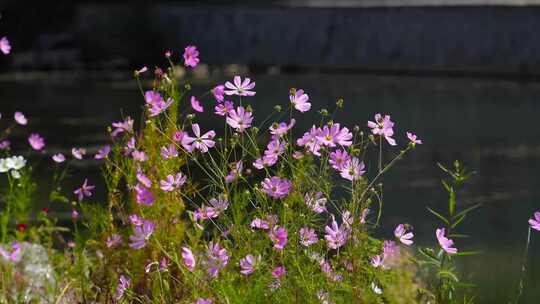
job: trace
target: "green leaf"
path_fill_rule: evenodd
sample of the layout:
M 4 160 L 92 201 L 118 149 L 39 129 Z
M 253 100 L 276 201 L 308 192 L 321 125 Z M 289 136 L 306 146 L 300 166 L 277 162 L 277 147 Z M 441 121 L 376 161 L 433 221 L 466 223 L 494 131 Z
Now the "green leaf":
M 481 252 L 477 251 L 461 251 L 463 252 L 459 252 L 455 254 L 452 255 L 456 256 L 468 256 L 481 254 Z
M 453 273 L 447 270 L 440 270 L 437 274 L 439 278 L 445 278 L 453 280 L 455 282 L 459 282 L 459 278 Z
M 458 213 L 454 218 L 456 218 L 464 214 L 466 214 L 476 209 L 482 205 L 482 203 L 477 203 L 479 204 L 476 204 Z
M 450 234 L 446 237 L 453 238 L 467 238 L 471 236 L 464 234 L 452 233 L 454 234 Z
M 428 210 L 429 211 L 437 217 L 442 221 L 448 226 L 450 226 L 450 222 L 442 215 L 440 214 L 428 207 L 426 207 Z
M 461 222 L 462 221 L 465 219 L 466 215 L 467 214 L 464 214 L 456 220 L 455 218 L 455 220 L 451 227 L 453 229 L 458 226 Z
M 449 202 L 449 212 L 450 216 L 452 216 L 454 215 L 456 202 L 455 201 L 455 193 L 453 188 L 451 186 L 450 188 L 449 195 L 450 193 Z

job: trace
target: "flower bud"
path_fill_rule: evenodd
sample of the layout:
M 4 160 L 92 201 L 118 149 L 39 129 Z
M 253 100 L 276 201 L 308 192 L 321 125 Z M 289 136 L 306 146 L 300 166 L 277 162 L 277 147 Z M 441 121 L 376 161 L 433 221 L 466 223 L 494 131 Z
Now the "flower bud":
M 344 100 L 341 98 L 337 100 L 336 104 L 337 108 L 343 108 L 343 106 Z
M 328 110 L 326 109 L 322 109 L 318 112 L 324 117 L 325 116 L 328 116 Z
M 276 105 L 275 107 L 274 105 L 274 110 L 277 112 L 281 112 L 282 111 L 282 107 L 280 105 Z

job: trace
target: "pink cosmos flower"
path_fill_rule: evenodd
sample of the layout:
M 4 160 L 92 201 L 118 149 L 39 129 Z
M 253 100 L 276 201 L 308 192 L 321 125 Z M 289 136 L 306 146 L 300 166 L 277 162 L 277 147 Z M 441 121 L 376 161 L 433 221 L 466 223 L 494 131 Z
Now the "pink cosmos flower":
M 143 224 L 139 226 L 134 226 L 134 235 L 132 235 L 128 238 L 132 241 L 129 245 L 131 248 L 138 249 L 144 248 L 154 231 L 155 231 L 156 225 L 155 223 L 149 220 L 143 220 Z
M 52 156 L 53 161 L 57 163 L 61 163 L 65 161 L 66 160 L 65 156 L 61 153 L 58 153 Z
M 188 270 L 191 272 L 193 271 L 196 265 L 196 260 L 194 255 L 190 248 L 186 247 L 182 247 L 182 250 L 181 254 L 184 261 L 184 263 Z
M 235 163 L 234 166 L 227 176 L 225 178 L 225 182 L 227 183 L 231 183 L 238 179 L 241 175 L 243 170 L 243 162 L 241 161 L 239 161 Z
M 227 250 L 223 248 L 217 243 L 210 242 L 207 246 L 206 251 L 206 255 L 207 259 L 203 262 L 206 267 L 209 274 L 213 278 L 217 277 L 218 273 L 222 269 L 228 264 L 229 258 Z
M 164 55 L 166 58 L 170 58 L 172 55 L 172 51 L 170 50 L 166 50 L 164 53 Z
M 194 213 L 194 218 L 196 221 L 201 220 L 206 220 L 211 218 L 215 218 L 219 216 L 219 212 L 212 207 L 205 206 L 201 206 L 203 207 L 197 209 Z
M 44 139 L 40 135 L 36 133 L 33 133 L 29 136 L 28 141 L 29 143 L 33 149 L 38 151 L 43 149 L 45 147 L 45 143 Z
M 291 119 L 290 123 L 288 124 L 284 122 L 276 123 L 272 124 L 269 128 L 271 134 L 273 135 L 272 138 L 275 139 L 279 138 L 286 134 L 295 124 L 296 120 L 295 119 Z
M 267 230 L 270 228 L 270 224 L 266 221 L 259 218 L 255 218 L 250 224 L 250 227 L 253 229 L 260 229 Z
M 163 159 L 168 159 L 176 157 L 178 157 L 178 152 L 175 144 L 171 143 L 168 148 L 164 146 L 162 147 L 161 148 L 161 155 Z
M 307 247 L 318 242 L 318 238 L 316 233 L 314 229 L 308 227 L 304 227 L 299 230 L 300 243 L 302 244 L 302 245 Z
M 457 248 L 451 246 L 455 245 L 454 244 L 454 240 L 448 239 L 445 235 L 445 228 L 438 228 L 440 229 L 436 229 L 436 236 L 440 245 L 443 250 L 449 254 L 454 254 L 458 252 Z
M 185 136 L 182 141 L 182 145 L 190 152 L 197 149 L 204 153 L 208 152 L 209 148 L 215 147 L 215 141 L 212 140 L 215 136 L 215 131 L 212 130 L 207 132 L 201 136 L 200 128 L 198 124 L 192 124 L 192 129 L 195 137 Z
M 194 304 L 213 304 L 213 301 L 210 299 L 198 298 Z
M 137 215 L 135 214 L 133 214 L 129 216 L 129 219 L 132 225 L 137 226 L 139 226 L 143 224 L 143 219 Z
M 125 275 L 120 275 L 119 280 L 121 282 L 117 285 L 116 289 L 116 293 L 114 297 L 114 301 L 117 302 L 119 302 L 123 296 L 126 290 L 129 288 L 130 284 L 130 279 L 129 279 L 123 276 Z
M 7 250 L 2 247 L 0 247 L 0 255 L 5 261 L 10 262 L 17 262 L 19 259 L 21 255 L 21 247 L 20 243 L 16 242 L 13 242 L 11 246 L 12 249 L 11 252 Z
M 533 218 L 530 218 L 528 222 L 531 228 L 536 230 L 539 231 L 540 231 L 540 212 L 535 212 Z
M 180 172 L 175 175 L 167 175 L 166 180 L 161 180 L 160 183 L 160 188 L 164 191 L 173 191 L 177 189 L 183 185 L 186 181 L 187 177 L 185 176 Z
M 146 187 L 149 188 L 152 186 L 152 182 L 142 171 L 140 167 L 138 167 L 136 177 L 139 182 Z
M 107 158 L 111 150 L 111 146 L 109 145 L 107 145 L 102 148 L 97 151 L 99 152 L 95 155 L 95 159 L 102 159 Z
M 112 123 L 112 127 L 115 129 L 111 132 L 111 137 L 115 137 L 119 134 L 124 132 L 129 133 L 133 132 L 133 126 L 134 120 L 132 119 L 128 116 L 123 122 L 116 122 Z
M 319 151 L 321 147 L 321 143 L 319 139 L 319 136 L 322 132 L 320 128 L 317 128 L 313 125 L 309 132 L 304 133 L 303 137 L 297 140 L 297 144 L 300 146 L 304 146 L 308 151 L 314 155 L 319 156 L 321 155 Z
M 144 66 L 138 70 L 135 71 L 135 75 L 137 76 L 144 73 L 148 71 L 148 67 L 146 66 Z
M 146 205 L 149 206 L 153 204 L 155 200 L 155 197 L 153 193 L 148 189 L 142 185 L 138 183 L 134 188 L 134 189 L 136 193 L 136 199 L 138 204 Z
M 175 142 L 179 142 L 181 143 L 183 139 L 187 134 L 187 133 L 182 131 L 178 131 L 173 135 L 173 139 Z
M 225 87 L 222 85 L 218 85 L 212 89 L 212 93 L 215 99 L 219 102 L 223 102 L 224 100 L 224 91 Z
M 376 268 L 385 266 L 383 264 L 383 260 L 381 256 L 379 255 L 377 255 L 371 258 L 371 262 L 372 266 Z
M 82 148 L 72 148 L 72 154 L 75 158 L 80 160 L 83 159 L 83 158 L 86 153 L 86 149 Z
M 0 50 L 4 55 L 8 55 L 11 51 L 11 46 L 9 40 L 8 41 L 7 37 L 2 37 L 0 40 Z
M 131 155 L 134 161 L 144 162 L 148 160 L 148 158 L 145 153 L 144 151 L 140 151 L 136 150 L 132 152 Z
M 106 244 L 107 248 L 115 247 L 116 246 L 122 243 L 122 236 L 118 234 L 114 234 L 106 238 Z
M 311 107 L 311 103 L 308 102 L 309 98 L 308 94 L 305 94 L 303 90 L 301 89 L 295 91 L 295 94 L 291 94 L 289 97 L 291 102 L 297 110 L 301 112 L 305 112 L 309 111 Z
M 212 198 L 209 200 L 210 206 L 211 204 L 213 208 L 218 214 L 228 209 L 229 203 L 225 197 L 224 196 L 220 196 L 217 198 Z
M 361 224 L 365 224 L 367 220 L 367 217 L 370 212 L 370 209 L 368 208 L 366 208 L 362 210 L 360 221 Z
M 288 241 L 288 238 L 286 229 L 282 227 L 277 226 L 270 230 L 269 232 L 269 236 L 272 241 L 274 244 L 274 248 L 278 249 L 279 250 L 283 250 Z
M 353 158 L 347 161 L 341 171 L 340 174 L 343 178 L 353 181 L 357 180 L 365 173 L 364 169 L 365 167 L 364 163 L 359 160 L 358 158 L 354 157 Z
M 322 192 L 319 192 L 315 193 L 306 193 L 304 197 L 305 202 L 308 207 L 309 208 L 315 212 L 315 213 L 320 214 L 327 211 L 326 206 L 327 199 L 323 196 Z
M 88 181 L 89 180 L 85 179 L 83 185 L 79 188 L 74 191 L 74 194 L 76 194 L 80 203 L 84 198 L 85 197 L 90 197 L 92 196 L 92 192 L 91 191 L 96 187 L 92 185 L 88 185 Z
M 278 279 L 284 275 L 285 275 L 286 271 L 285 267 L 283 266 L 279 266 L 275 268 L 274 269 L 272 272 L 272 277 Z
M 241 270 L 240 272 L 245 275 L 249 275 L 253 273 L 256 269 L 256 268 L 261 261 L 261 256 L 259 255 L 256 257 L 251 254 L 248 254 L 247 256 L 241 259 L 239 263 L 240 265 Z
M 160 114 L 164 111 L 172 104 L 173 100 L 174 99 L 170 98 L 166 101 L 164 101 L 164 100 L 160 93 L 152 90 L 153 91 L 146 91 L 145 94 L 145 98 L 147 107 L 150 113 L 149 117 L 153 117 L 156 116 Z
M 186 67 L 190 67 L 195 68 L 198 64 L 200 60 L 199 59 L 199 51 L 198 51 L 196 46 L 189 45 L 185 48 L 183 56 L 184 60 L 184 64 Z
M 372 129 L 372 134 L 383 136 L 390 145 L 395 146 L 396 144 L 395 140 L 392 137 L 394 132 L 393 131 L 394 122 L 392 122 L 389 115 L 383 116 L 379 113 L 375 115 L 375 122 L 368 121 L 368 127 Z
M 21 125 L 27 125 L 28 121 L 24 114 L 21 112 L 15 112 L 14 114 L 14 118 L 17 123 Z
M 341 128 L 339 123 L 335 123 L 330 127 L 327 125 L 325 125 L 322 130 L 317 137 L 321 144 L 330 147 L 334 147 L 337 145 L 346 146 L 350 146 L 352 143 L 353 134 L 345 127 Z
M 215 114 L 222 116 L 224 116 L 228 114 L 232 111 L 234 110 L 233 102 L 229 101 L 225 101 L 217 104 L 214 109 L 215 109 Z
M 325 229 L 326 233 L 325 238 L 327 244 L 331 249 L 335 249 L 339 248 L 345 244 L 348 237 L 348 230 L 344 228 L 344 225 L 339 226 L 335 220 L 334 216 L 332 214 L 332 219 L 331 226 L 326 226 Z
M 341 171 L 344 170 L 346 164 L 349 162 L 350 158 L 349 154 L 344 150 L 339 149 L 331 153 L 330 154 L 329 162 L 335 170 Z
M 191 105 L 193 109 L 197 112 L 201 112 L 200 113 L 204 112 L 204 109 L 200 102 L 194 97 L 196 96 L 192 96 L 191 99 Z
M 407 137 L 410 141 L 412 145 L 420 144 L 424 143 L 421 141 L 423 140 L 417 139 L 417 135 L 414 134 L 410 132 L 406 132 Z
M 235 110 L 236 109 L 231 110 L 226 120 L 227 124 L 233 128 L 238 132 L 242 132 L 246 129 L 250 127 L 253 119 L 252 113 L 245 110 L 244 107 L 240 106 Z
M 399 239 L 401 243 L 405 244 L 405 245 L 409 246 L 413 244 L 412 237 L 413 239 L 414 235 L 412 232 L 407 232 L 405 228 L 405 225 L 401 224 L 400 224 L 395 228 L 394 233 L 395 237 Z
M 270 167 L 277 163 L 278 159 L 278 157 L 266 155 L 265 155 L 261 158 L 259 158 L 255 160 L 252 164 L 254 167 L 260 170 L 264 168 L 265 167 Z
M 386 270 L 387 269 L 394 265 L 395 265 L 399 262 L 399 258 L 400 248 L 394 241 L 387 240 L 383 242 L 383 256 L 382 254 L 383 266 Z
M 246 78 L 242 81 L 240 76 L 235 76 L 233 80 L 234 84 L 228 81 L 225 83 L 225 87 L 229 90 L 225 90 L 224 93 L 227 95 L 250 96 L 254 96 L 257 92 L 251 91 L 255 86 L 255 82 L 251 82 L 250 78 Z
M 269 178 L 265 178 L 262 183 L 263 191 L 272 198 L 279 199 L 283 198 L 288 195 L 291 189 L 292 185 L 290 181 L 284 178 L 280 178 L 276 176 Z
M 72 210 L 71 216 L 73 220 L 75 220 L 79 218 L 79 214 L 76 210 Z

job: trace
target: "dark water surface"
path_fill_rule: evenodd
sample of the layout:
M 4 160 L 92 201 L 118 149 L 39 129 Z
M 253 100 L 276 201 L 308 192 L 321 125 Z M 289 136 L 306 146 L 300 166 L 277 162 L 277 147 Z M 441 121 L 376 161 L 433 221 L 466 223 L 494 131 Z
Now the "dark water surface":
M 367 120 L 378 112 L 391 114 L 396 124 L 397 143 L 406 144 L 405 131 L 413 130 L 426 142 L 399 163 L 385 178 L 385 197 L 381 235 L 390 238 L 392 229 L 397 223 L 406 222 L 415 226 L 417 241 L 422 244 L 434 244 L 436 240 L 434 232 L 438 224 L 426 210 L 426 205 L 438 209 L 444 208 L 447 200 L 439 181 L 442 175 L 435 162 L 449 163 L 457 159 L 478 172 L 463 191 L 458 194 L 458 209 L 482 202 L 484 206 L 466 220 L 461 231 L 471 235 L 470 239 L 456 241 L 459 249 L 483 251 L 480 256 L 465 258 L 460 267 L 467 279 L 478 284 L 479 303 L 508 303 L 516 290 L 527 230 L 527 221 L 535 210 L 540 210 L 540 128 L 538 124 L 540 113 L 540 83 L 523 83 L 500 80 L 402 77 L 328 74 L 300 74 L 296 75 L 255 75 L 257 95 L 249 100 L 260 122 L 276 104 L 287 105 L 289 87 L 303 88 L 309 93 L 314 109 L 326 108 L 332 111 L 338 97 L 345 99 L 345 109 L 336 114 L 336 119 L 350 127 L 357 124 L 364 128 Z M 122 114 L 138 118 L 143 100 L 129 72 L 69 73 L 0 75 L 0 111 L 4 115 L 0 123 L 3 128 L 7 117 L 17 110 L 23 111 L 30 120 L 29 126 L 15 130 L 13 143 L 15 151 L 27 151 L 26 137 L 30 131 L 40 132 L 46 139 L 48 155 L 61 151 L 68 155 L 72 146 L 84 146 L 93 151 L 108 140 L 106 126 L 120 118 Z M 540 232 L 533 233 L 526 286 L 522 303 L 540 303 Z M 74 163 L 73 177 L 68 181 L 68 188 L 78 186 L 87 175 L 92 183 L 100 186 L 98 163 L 88 160 Z M 223 123 L 208 111 L 211 107 L 211 100 L 203 100 L 206 110 L 198 119 L 204 129 L 222 127 Z M 220 76 L 193 79 L 193 93 L 197 95 L 226 78 Z M 299 123 L 294 136 L 300 136 L 318 116 L 314 110 L 308 114 L 296 116 Z M 50 173 L 44 163 L 50 162 L 49 157 L 41 159 L 38 174 L 46 184 Z M 384 158 L 389 159 L 398 149 L 389 149 Z M 105 197 L 102 186 L 97 193 L 98 198 Z M 57 210 L 68 210 L 65 205 Z

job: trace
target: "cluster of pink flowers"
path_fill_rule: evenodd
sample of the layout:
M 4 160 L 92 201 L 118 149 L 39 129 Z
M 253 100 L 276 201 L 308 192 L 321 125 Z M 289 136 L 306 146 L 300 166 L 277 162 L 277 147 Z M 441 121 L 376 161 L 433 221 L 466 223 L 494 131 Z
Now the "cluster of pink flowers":
M 172 103 L 173 102 L 172 98 L 167 99 L 167 101 L 165 101 L 159 92 L 151 90 L 152 91 L 146 91 L 145 94 L 145 98 L 147 107 L 150 114 L 148 115 L 151 117 L 157 116 L 167 109 Z

